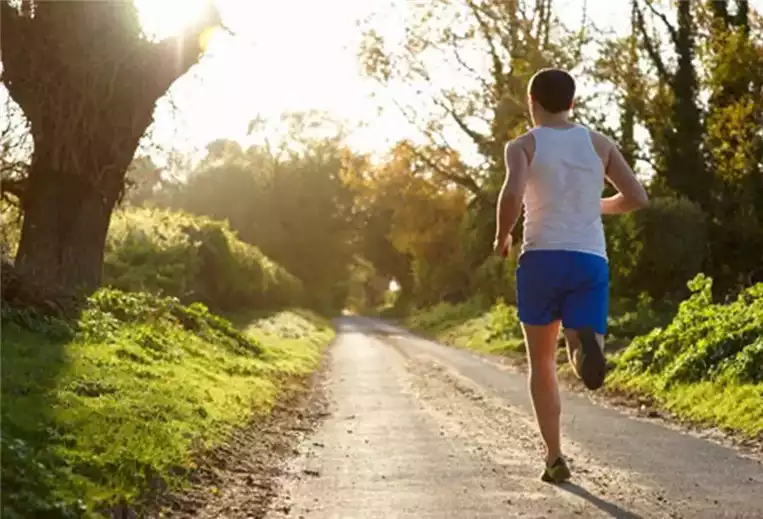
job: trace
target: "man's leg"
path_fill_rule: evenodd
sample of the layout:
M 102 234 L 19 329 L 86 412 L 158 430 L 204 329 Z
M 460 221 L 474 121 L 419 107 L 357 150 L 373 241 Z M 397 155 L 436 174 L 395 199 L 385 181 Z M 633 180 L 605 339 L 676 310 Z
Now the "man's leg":
M 603 352 L 607 324 L 609 297 L 608 266 L 605 259 L 591 254 L 579 253 L 572 257 L 570 274 L 567 283 L 568 292 L 561 306 L 561 316 L 571 362 L 575 371 L 589 389 L 594 390 L 599 388 L 603 385 L 606 373 L 606 362 Z
M 547 325 L 531 325 L 523 324 L 523 329 L 530 368 L 529 383 L 531 396 L 536 417 L 546 449 L 546 461 L 547 465 L 554 463 L 562 455 L 560 441 L 560 418 L 561 406 L 556 374 L 556 361 L 557 341 L 560 325 L 560 321 L 555 321 Z
M 568 360 L 575 374 L 578 378 L 581 378 L 581 369 L 582 355 L 579 331 L 565 328 L 563 331 L 565 338 Z M 604 351 L 604 335 L 597 333 L 594 335 L 601 350 Z
M 517 274 L 517 303 L 519 316 L 523 330 L 530 368 L 529 382 L 531 398 L 540 430 L 546 449 L 546 463 L 541 478 L 547 482 L 560 483 L 570 478 L 570 472 L 561 454 L 560 437 L 560 399 L 556 376 L 556 357 L 561 315 L 560 308 L 559 287 L 562 281 L 563 271 L 559 266 L 564 264 L 557 251 L 534 251 L 524 254 L 520 259 Z

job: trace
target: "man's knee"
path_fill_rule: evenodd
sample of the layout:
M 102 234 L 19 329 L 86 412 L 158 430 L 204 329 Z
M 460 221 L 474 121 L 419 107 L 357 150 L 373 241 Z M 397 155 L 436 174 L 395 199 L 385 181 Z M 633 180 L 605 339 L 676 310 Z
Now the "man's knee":
M 531 366 L 534 365 L 542 366 L 548 363 L 554 364 L 556 355 L 556 347 L 560 324 L 558 320 L 546 325 L 533 325 L 523 324 L 523 328 L 528 356 Z

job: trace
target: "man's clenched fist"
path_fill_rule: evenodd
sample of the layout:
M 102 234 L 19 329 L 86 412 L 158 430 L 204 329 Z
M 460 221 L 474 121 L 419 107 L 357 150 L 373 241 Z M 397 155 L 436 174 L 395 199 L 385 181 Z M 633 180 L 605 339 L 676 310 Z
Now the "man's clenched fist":
M 497 237 L 496 238 L 493 245 L 494 252 L 502 257 L 506 258 L 509 254 L 511 249 L 512 244 L 512 240 L 510 235 L 503 240 Z

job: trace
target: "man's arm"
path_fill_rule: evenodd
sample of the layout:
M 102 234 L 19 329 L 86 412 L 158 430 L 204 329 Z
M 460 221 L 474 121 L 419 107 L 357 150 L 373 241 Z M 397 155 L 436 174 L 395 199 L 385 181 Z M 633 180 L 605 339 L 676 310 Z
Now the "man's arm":
M 531 139 L 532 135 L 526 135 L 507 144 L 505 151 L 505 160 L 507 172 L 505 180 L 499 195 L 497 206 L 497 216 L 496 243 L 501 253 L 505 254 L 509 244 L 508 241 L 521 213 L 523 197 L 529 173 L 529 155 L 526 147 L 527 143 L 526 139 Z
M 593 134 L 596 148 L 604 158 L 606 178 L 619 192 L 615 195 L 602 199 L 600 204 L 601 208 L 601 213 L 607 215 L 627 213 L 647 206 L 649 201 L 647 193 L 628 164 L 620 151 L 614 143 L 606 137 L 600 134 Z

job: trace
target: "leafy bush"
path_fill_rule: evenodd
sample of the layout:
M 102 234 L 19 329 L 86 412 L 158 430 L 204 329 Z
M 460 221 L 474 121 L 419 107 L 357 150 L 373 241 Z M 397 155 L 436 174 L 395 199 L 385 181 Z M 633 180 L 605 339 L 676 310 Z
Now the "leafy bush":
M 2 389 L 2 518 L 46 517 L 55 519 L 93 517 L 119 502 L 130 501 L 165 484 L 175 486 L 193 467 L 192 455 L 200 448 L 221 442 L 232 427 L 242 424 L 254 411 L 267 411 L 277 394 L 281 377 L 306 373 L 317 365 L 321 345 L 329 338 L 308 315 L 294 320 L 281 314 L 270 319 L 271 326 L 240 331 L 199 303 L 184 307 L 177 299 L 103 289 L 91 297 L 78 320 L 69 322 L 3 306 Z
M 692 295 L 680 305 L 677 314 L 671 323 L 664 328 L 657 328 L 646 335 L 637 338 L 623 354 L 619 363 L 619 369 L 635 374 L 644 373 L 660 375 L 663 385 L 667 387 L 675 383 L 688 383 L 706 381 L 745 383 L 763 383 L 763 295 L 763 284 L 754 285 L 740 294 L 736 300 L 728 304 L 712 304 L 712 280 L 704 275 L 697 275 L 688 285 Z
M 298 304 L 302 296 L 301 282 L 264 256 L 258 249 L 239 240 L 226 223 L 169 211 L 133 208 L 113 214 L 104 259 L 104 285 L 127 291 L 144 291 L 177 297 L 184 301 L 199 301 L 215 309 L 228 311 L 246 307 L 273 308 Z
M 608 256 L 609 254 L 613 292 L 619 297 L 636 297 L 644 291 L 656 300 L 684 291 L 686 282 L 701 271 L 707 256 L 707 233 L 706 216 L 697 205 L 684 199 L 668 198 L 657 198 L 652 200 L 649 207 L 643 210 L 611 218 L 606 221 Z
M 501 340 L 505 341 L 515 339 L 522 336 L 521 324 L 518 315 L 517 307 L 512 305 L 508 305 L 500 299 L 491 309 L 489 313 L 490 319 L 488 341 Z
M 446 302 L 442 302 L 438 304 L 419 311 L 414 311 L 409 319 L 407 324 L 413 328 L 424 331 L 438 331 L 478 316 L 483 313 L 488 304 L 483 298 L 474 298 L 462 303 L 455 304 Z
M 442 303 L 413 313 L 408 322 L 413 328 L 433 334 L 437 340 L 447 344 L 492 354 L 515 354 L 524 350 L 524 340 L 515 306 L 507 304 L 502 300 L 490 307 L 490 300 L 484 297 L 476 297 L 465 303 L 457 304 Z
M 492 301 L 502 300 L 512 304 L 516 303 L 516 271 L 517 259 L 515 255 L 508 260 L 495 255 L 491 255 L 477 268 L 472 280 L 472 291 L 481 295 Z
M 675 314 L 677 305 L 668 300 L 656 302 L 646 293 L 642 293 L 635 300 L 623 298 L 612 301 L 608 326 L 608 331 L 611 338 L 618 339 L 632 339 L 637 336 L 649 333 L 652 329 L 668 325 Z

